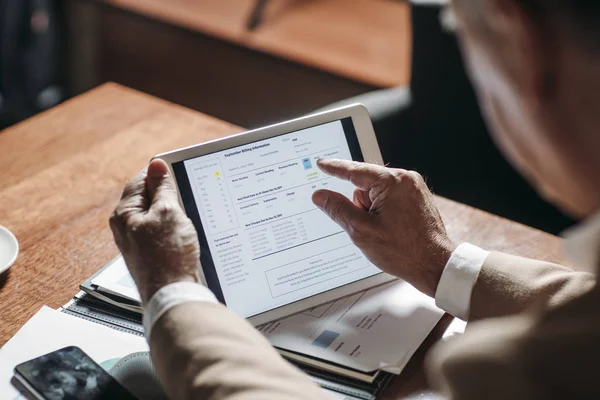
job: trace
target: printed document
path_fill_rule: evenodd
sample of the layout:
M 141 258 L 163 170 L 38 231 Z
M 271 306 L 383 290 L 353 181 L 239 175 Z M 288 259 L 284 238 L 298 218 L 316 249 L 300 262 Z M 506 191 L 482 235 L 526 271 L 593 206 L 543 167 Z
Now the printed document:
M 381 369 L 391 373 L 399 374 L 426 337 L 445 313 L 435 306 L 434 300 L 403 281 L 396 281 L 325 305 L 319 306 L 300 314 L 266 324 L 258 328 L 275 347 L 307 355 L 332 362 L 365 372 Z

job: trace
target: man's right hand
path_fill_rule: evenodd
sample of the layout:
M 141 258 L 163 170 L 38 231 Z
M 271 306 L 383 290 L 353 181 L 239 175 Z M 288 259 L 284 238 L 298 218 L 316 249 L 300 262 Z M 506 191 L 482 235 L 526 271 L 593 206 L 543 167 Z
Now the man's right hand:
M 321 170 L 330 175 L 349 181 L 355 185 L 354 203 L 342 194 L 326 190 L 320 190 L 314 193 L 313 202 L 346 231 L 352 240 L 362 251 L 371 262 L 384 271 L 408 282 L 424 293 L 434 297 L 443 269 L 456 247 L 448 237 L 442 220 L 432 195 L 422 177 L 416 172 L 382 167 L 376 165 L 344 160 L 319 160 L 318 165 Z

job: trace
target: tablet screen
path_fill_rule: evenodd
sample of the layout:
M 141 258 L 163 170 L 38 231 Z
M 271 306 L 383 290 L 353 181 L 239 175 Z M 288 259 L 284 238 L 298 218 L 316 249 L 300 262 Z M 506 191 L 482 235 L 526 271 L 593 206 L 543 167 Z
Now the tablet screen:
M 364 161 L 351 117 L 340 120 L 281 135 L 175 163 L 173 167 L 185 209 L 197 229 L 201 246 L 201 261 L 207 284 L 221 302 L 243 317 L 248 318 L 380 273 L 379 269 L 371 264 L 343 230 L 312 203 L 311 196 L 318 189 L 334 190 L 352 198 L 354 189 L 353 184 L 329 176 L 320 171 L 315 162 L 320 158 L 337 158 Z

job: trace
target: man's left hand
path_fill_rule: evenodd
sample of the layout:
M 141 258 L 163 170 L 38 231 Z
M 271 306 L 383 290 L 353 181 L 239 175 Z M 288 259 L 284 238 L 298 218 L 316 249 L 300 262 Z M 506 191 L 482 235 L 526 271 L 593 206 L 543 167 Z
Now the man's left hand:
M 198 282 L 199 258 L 200 250 L 196 231 L 191 221 L 187 217 L 179 204 L 175 184 L 164 161 L 160 160 L 153 160 L 145 171 L 140 173 L 126 184 L 121 200 L 110 219 L 110 224 L 116 243 L 123 255 L 129 270 L 137 285 L 143 304 L 147 304 L 153 294 L 162 287 L 171 283 L 185 281 Z

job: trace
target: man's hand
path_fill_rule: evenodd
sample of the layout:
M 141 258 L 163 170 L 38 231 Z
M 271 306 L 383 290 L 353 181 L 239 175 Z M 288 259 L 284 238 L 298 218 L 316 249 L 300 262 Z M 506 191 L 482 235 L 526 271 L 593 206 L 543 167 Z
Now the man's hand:
M 196 230 L 179 205 L 175 184 L 164 161 L 154 159 L 146 169 L 126 184 L 121 200 L 110 219 L 110 224 L 116 243 L 123 255 L 129 270 L 138 287 L 143 304 L 147 303 L 155 292 L 162 287 L 174 282 L 187 281 L 198 282 L 199 260 L 200 251 Z
M 346 231 L 354 242 L 373 264 L 386 272 L 405 280 L 424 293 L 433 297 L 443 270 L 452 253 L 456 247 L 448 237 L 433 197 L 422 177 L 415 172 L 344 160 L 319 160 L 318 165 L 325 173 L 352 182 L 356 187 L 353 202 L 341 194 L 321 189 L 313 194 L 313 202 Z

